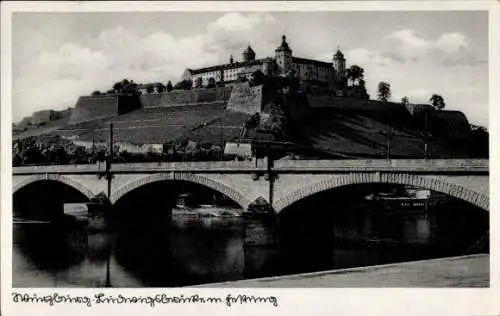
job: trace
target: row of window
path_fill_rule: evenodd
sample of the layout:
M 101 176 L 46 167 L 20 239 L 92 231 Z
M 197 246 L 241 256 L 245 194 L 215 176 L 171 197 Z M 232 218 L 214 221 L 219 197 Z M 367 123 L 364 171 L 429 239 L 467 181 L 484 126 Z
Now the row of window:
M 300 77 L 304 79 L 312 79 L 321 80 L 328 81 L 326 80 L 330 77 L 329 76 L 325 75 L 318 75 L 314 76 L 312 73 L 310 78 L 309 76 L 308 78 L 309 73 L 307 72 L 303 73 L 302 74 Z
M 202 82 L 208 82 L 209 79 L 213 77 L 216 81 L 220 81 L 220 75 L 214 77 L 212 73 L 208 73 L 206 74 L 202 74 L 198 76 L 196 76 L 196 75 L 192 77 L 193 82 L 196 82 L 197 78 L 201 77 L 202 78 Z M 237 69 L 233 69 L 230 73 L 225 73 L 224 77 L 226 81 L 235 80 L 242 74 L 241 72 L 237 72 L 237 70 L 241 70 L 241 68 Z M 251 74 L 253 69 L 247 70 L 249 72 L 242 75 L 245 75 L 248 79 Z M 261 67 L 255 67 L 255 70 L 259 69 Z
M 316 69 L 319 72 L 325 72 L 330 73 L 334 71 L 334 69 L 332 68 L 328 68 L 312 66 L 301 64 L 292 64 L 292 67 L 295 68 L 302 68 L 300 69 L 306 68 L 306 70 L 312 71 Z

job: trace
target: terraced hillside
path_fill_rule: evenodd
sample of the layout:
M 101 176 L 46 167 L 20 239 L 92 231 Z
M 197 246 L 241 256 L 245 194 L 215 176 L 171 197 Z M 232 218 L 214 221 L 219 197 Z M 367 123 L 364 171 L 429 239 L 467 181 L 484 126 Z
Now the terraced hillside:
M 181 140 L 185 138 L 197 142 L 206 142 L 217 144 L 236 138 L 240 135 L 241 128 L 250 115 L 224 110 L 224 102 L 219 103 L 188 106 L 152 108 L 144 108 L 110 119 L 97 120 L 65 127 L 57 131 L 59 135 L 76 138 L 83 141 L 106 142 L 109 138 L 109 124 L 114 123 L 114 141 L 123 142 L 134 144 L 162 144 L 169 141 Z
M 68 125 L 71 118 L 67 117 L 60 120 L 50 122 L 45 125 L 34 128 L 27 129 L 23 131 L 19 131 L 17 132 L 13 131 L 12 140 L 22 139 L 29 137 L 52 133 Z

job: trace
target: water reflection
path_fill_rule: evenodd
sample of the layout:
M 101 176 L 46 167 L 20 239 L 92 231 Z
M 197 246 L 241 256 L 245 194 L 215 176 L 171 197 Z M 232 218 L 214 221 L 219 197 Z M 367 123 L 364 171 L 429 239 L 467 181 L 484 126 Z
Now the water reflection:
M 244 219 L 238 216 L 192 216 L 178 212 L 171 216 L 152 216 L 147 219 L 125 222 L 112 232 L 90 231 L 77 223 L 69 224 L 27 223 L 14 225 L 13 268 L 13 287 L 106 287 L 108 273 L 111 287 L 156 287 L 182 286 L 240 279 L 379 264 L 488 251 L 487 237 L 488 221 L 486 212 L 454 203 L 442 208 L 423 211 L 382 211 L 373 209 L 352 208 L 331 212 L 322 208 L 306 210 L 300 208 L 288 211 L 277 219 L 276 227 L 279 233 L 279 246 L 274 248 L 245 247 L 243 243 L 244 237 Z

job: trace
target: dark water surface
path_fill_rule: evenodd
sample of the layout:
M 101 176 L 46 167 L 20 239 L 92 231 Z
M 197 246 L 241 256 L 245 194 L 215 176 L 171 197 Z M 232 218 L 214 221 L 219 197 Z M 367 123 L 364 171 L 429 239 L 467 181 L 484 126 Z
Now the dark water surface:
M 147 221 L 129 221 L 112 232 L 89 231 L 84 226 L 72 225 L 57 225 L 53 223 L 14 223 L 13 268 L 13 287 L 159 287 L 182 286 L 277 275 L 325 270 L 449 256 L 455 256 L 488 251 L 488 212 L 452 203 L 437 210 L 396 210 L 383 212 L 360 208 L 334 212 L 310 212 L 304 217 L 304 206 L 299 206 L 279 218 L 277 226 L 279 245 L 274 248 L 254 248 L 244 247 L 244 223 L 242 217 L 189 218 L 184 216 L 154 217 Z

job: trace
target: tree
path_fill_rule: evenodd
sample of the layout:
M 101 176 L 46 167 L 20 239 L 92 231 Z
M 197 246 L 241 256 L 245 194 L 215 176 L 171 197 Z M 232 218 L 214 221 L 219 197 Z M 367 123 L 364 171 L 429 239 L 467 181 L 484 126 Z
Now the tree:
M 119 93 L 122 92 L 123 88 L 131 83 L 130 82 L 128 79 L 124 79 L 122 80 L 117 82 L 113 84 L 113 89 Z
M 98 90 L 96 90 L 92 92 L 91 95 L 92 96 L 97 96 L 101 95 L 101 92 Z
M 407 105 L 409 105 L 410 104 L 409 99 L 407 96 L 405 96 L 401 99 L 401 103 L 406 106 Z
M 177 83 L 176 84 L 173 89 L 176 90 L 190 90 L 192 88 L 193 84 L 194 83 L 190 80 L 183 80 Z
M 364 78 L 364 69 L 356 65 L 352 65 L 350 68 L 346 69 L 346 78 L 351 81 L 352 85 L 358 85 L 360 80 Z
M 150 85 L 146 87 L 146 92 L 149 94 L 153 93 L 154 89 L 153 86 Z
M 196 78 L 195 84 L 195 88 L 201 88 L 203 85 L 203 79 L 201 77 L 197 77 L 199 78 Z
M 122 85 L 121 81 L 114 83 L 112 87 L 114 91 L 119 92 L 121 90 L 122 86 Z
M 138 85 L 132 81 L 131 81 L 127 84 L 123 85 L 121 93 L 133 94 L 137 94 L 138 92 Z
M 138 89 L 137 91 L 138 85 L 132 80 L 124 79 L 122 80 L 114 83 L 112 87 L 116 94 L 117 93 L 121 93 L 138 94 Z
M 389 101 L 388 100 L 391 96 L 390 84 L 388 82 L 381 81 L 378 85 L 378 100 L 385 102 Z
M 257 111 L 255 114 L 251 116 L 248 120 L 245 121 L 245 127 L 248 129 L 253 129 L 257 127 L 259 125 L 260 121 L 260 115 Z
M 474 157 L 481 158 L 489 158 L 489 133 L 487 129 L 481 126 L 471 125 L 472 138 L 471 139 L 470 152 Z
M 216 83 L 215 78 L 211 77 L 208 79 L 208 83 L 207 88 L 214 88 L 216 87 Z
M 255 70 L 251 75 L 251 77 L 250 82 L 252 86 L 256 86 L 260 85 L 265 84 L 267 77 L 261 70 Z
M 168 92 L 169 92 L 173 90 L 173 86 L 171 81 L 169 80 L 166 86 L 167 93 Z
M 364 79 L 359 79 L 358 82 L 358 87 L 363 88 L 361 89 L 365 89 L 365 87 L 366 83 Z
M 166 87 L 162 84 L 160 84 L 159 86 L 158 84 L 157 91 L 159 93 L 163 93 L 165 91 Z
M 300 80 L 298 76 L 297 72 L 295 69 L 291 69 L 293 70 L 288 71 L 283 81 L 283 83 L 284 87 L 288 87 L 292 90 L 296 91 L 300 89 Z
M 444 99 L 442 96 L 435 94 L 433 94 L 429 100 L 431 101 L 433 107 L 438 110 L 441 110 L 445 108 L 445 104 Z

